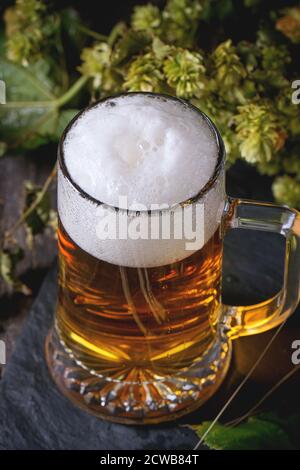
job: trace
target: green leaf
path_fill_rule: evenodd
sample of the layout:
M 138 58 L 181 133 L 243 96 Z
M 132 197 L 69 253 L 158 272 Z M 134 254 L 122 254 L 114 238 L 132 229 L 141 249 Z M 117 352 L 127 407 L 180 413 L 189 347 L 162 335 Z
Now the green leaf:
M 219 424 L 214 425 L 211 430 L 204 439 L 205 444 L 211 449 L 218 450 L 292 450 L 293 448 L 288 435 L 285 431 L 279 424 L 266 420 L 253 417 L 246 422 L 235 427 L 229 427 Z M 197 428 L 197 433 L 200 438 L 203 436 L 210 426 L 212 422 L 205 422 Z
M 32 148 L 40 145 L 47 135 L 51 134 L 54 123 L 56 111 L 54 103 L 55 98 L 54 91 L 55 87 L 48 77 L 47 72 L 47 65 L 44 61 L 25 68 L 0 57 L 0 79 L 4 80 L 6 84 L 7 95 L 6 104 L 0 107 L 0 117 L 1 121 L 0 138 L 12 147 Z
M 55 87 L 55 84 L 49 76 L 50 67 L 47 61 L 41 60 L 27 67 L 26 67 L 13 63 L 7 59 L 0 57 L 0 71 L 1 77 L 7 84 L 7 93 L 8 101 L 26 101 L 53 100 L 56 94 L 59 94 L 60 89 Z
M 7 93 L 6 104 L 0 106 L 0 118 L 1 122 L 0 135 L 0 140 L 6 143 L 9 147 L 14 148 L 32 149 L 52 140 L 56 140 L 59 138 L 63 125 L 75 115 L 76 110 L 70 110 L 61 112 L 56 101 L 62 89 L 49 77 L 49 64 L 43 60 L 39 61 L 32 65 L 25 67 L 13 63 L 3 58 L 0 58 L 0 79 L 5 80 Z

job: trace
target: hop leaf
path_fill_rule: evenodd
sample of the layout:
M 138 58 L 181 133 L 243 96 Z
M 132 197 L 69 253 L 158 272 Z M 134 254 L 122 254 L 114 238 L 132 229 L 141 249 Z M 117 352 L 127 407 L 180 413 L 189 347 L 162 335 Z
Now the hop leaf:
M 235 116 L 235 120 L 237 134 L 237 138 L 241 155 L 244 159 L 250 163 L 263 162 L 269 162 L 274 154 L 283 147 L 286 138 L 286 134 L 282 128 L 278 117 L 269 105 L 265 104 L 249 104 L 238 107 L 239 114 Z
M 176 49 L 169 57 L 165 59 L 163 68 L 166 76 L 168 85 L 174 88 L 178 97 L 186 98 L 190 98 L 195 95 L 205 87 L 205 68 L 203 64 L 203 58 L 201 54 L 182 49 Z
M 131 20 L 131 24 L 134 31 L 146 31 L 150 32 L 158 29 L 161 23 L 161 13 L 158 7 L 151 4 L 140 6 L 135 6 Z
M 293 207 L 300 207 L 300 182 L 294 178 L 288 175 L 282 175 L 284 176 L 277 177 L 274 182 L 272 187 L 273 191 L 275 197 L 278 202 L 286 204 Z
M 276 28 L 280 31 L 294 43 L 300 43 L 300 5 L 292 8 L 286 9 L 285 13 L 287 14 L 278 20 L 276 24 Z
M 222 43 L 217 47 L 212 55 L 213 67 L 213 75 L 216 79 L 218 83 L 225 87 L 229 88 L 233 86 L 237 86 L 241 78 L 244 78 L 246 75 L 246 71 L 237 53 L 237 49 L 232 45 L 232 40 L 227 41 Z
M 48 47 L 50 40 L 54 35 L 58 28 L 57 18 L 53 15 L 46 15 L 46 5 L 42 2 L 38 0 L 16 0 L 15 6 L 6 10 L 4 16 L 6 26 L 7 48 L 7 57 L 12 61 L 26 66 L 30 62 L 38 60 L 42 55 L 42 51 L 44 47 Z
M 196 427 L 197 434 L 200 438 L 204 437 L 204 442 L 210 449 L 219 450 L 248 450 L 276 449 L 293 450 L 294 448 L 288 431 L 286 423 L 283 423 L 275 417 L 261 414 L 261 415 L 251 417 L 245 422 L 233 427 L 228 427 L 219 423 L 215 424 L 209 433 L 206 432 L 211 426 L 211 422 L 204 422 L 199 426 Z
M 130 91 L 136 91 L 159 92 L 163 91 L 163 83 L 164 77 L 162 69 L 162 62 L 155 56 L 153 52 L 149 52 L 145 54 L 140 56 L 131 62 L 130 66 L 125 76 L 124 89 Z

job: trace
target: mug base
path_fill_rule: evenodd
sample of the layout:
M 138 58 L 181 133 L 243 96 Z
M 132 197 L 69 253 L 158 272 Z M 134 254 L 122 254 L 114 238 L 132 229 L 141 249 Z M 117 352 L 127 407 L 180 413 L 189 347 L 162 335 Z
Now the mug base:
M 225 334 L 220 333 L 217 339 L 198 364 L 181 375 L 153 377 L 149 376 L 147 382 L 139 382 L 124 380 L 113 380 L 98 373 L 77 360 L 58 335 L 54 326 L 48 334 L 45 345 L 47 362 L 52 378 L 62 393 L 76 405 L 97 417 L 117 423 L 137 425 L 156 424 L 175 420 L 191 412 L 200 407 L 216 392 L 226 375 L 230 364 L 232 348 L 231 343 Z

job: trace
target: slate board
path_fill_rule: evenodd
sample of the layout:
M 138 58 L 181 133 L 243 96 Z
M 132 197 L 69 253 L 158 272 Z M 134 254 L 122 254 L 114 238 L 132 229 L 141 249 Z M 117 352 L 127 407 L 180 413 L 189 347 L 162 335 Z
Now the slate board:
M 74 406 L 64 397 L 59 392 L 49 376 L 44 357 L 44 340 L 53 319 L 56 293 L 56 269 L 54 268 L 47 278 L 33 307 L 28 321 L 23 331 L 1 383 L 0 396 L 0 448 L 5 449 L 146 449 L 165 449 L 178 447 L 188 449 L 197 441 L 192 431 L 186 428 L 173 428 L 171 433 L 167 426 L 155 429 L 131 427 L 110 423 L 96 418 L 80 410 Z
M 234 342 L 234 354 L 231 367 L 226 379 L 216 395 L 207 402 L 203 407 L 173 423 L 144 427 L 115 424 L 97 418 L 77 408 L 60 393 L 49 376 L 44 357 L 44 343 L 46 335 L 52 323 L 56 299 L 56 267 L 52 268 L 34 304 L 29 317 L 0 383 L 0 449 L 90 449 L 103 450 L 134 449 L 151 450 L 192 449 L 198 440 L 194 431 L 179 424 L 200 423 L 205 419 L 212 419 L 220 409 L 252 364 L 269 339 L 272 332 L 241 339 Z M 237 230 L 230 232 L 226 239 L 223 281 L 224 299 L 227 303 L 238 304 L 256 303 L 275 293 L 280 287 L 282 280 L 282 270 L 284 250 L 284 243 L 279 236 L 270 234 Z M 230 408 L 228 417 L 237 416 L 249 409 L 274 380 L 290 366 L 290 348 L 291 341 L 300 337 L 299 315 L 295 315 L 285 329 L 287 333 L 280 342 L 275 344 L 262 367 L 258 368 L 246 388 Z M 299 380 L 288 399 L 289 407 L 298 404 Z

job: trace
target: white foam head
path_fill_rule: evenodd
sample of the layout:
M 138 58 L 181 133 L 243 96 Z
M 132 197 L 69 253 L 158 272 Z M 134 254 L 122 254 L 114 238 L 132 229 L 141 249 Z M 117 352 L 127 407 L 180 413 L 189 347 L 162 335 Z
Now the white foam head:
M 106 100 L 82 115 L 71 128 L 64 144 L 64 153 L 66 165 L 72 178 L 83 190 L 96 199 L 110 205 L 119 206 L 119 196 L 127 196 L 128 204 L 131 205 L 136 202 L 146 205 L 150 208 L 151 204 L 173 204 L 184 201 L 197 194 L 210 178 L 214 171 L 218 154 L 217 142 L 207 122 L 200 113 L 178 100 L 166 100 L 157 96 L 135 94 Z
M 110 206 L 121 207 L 119 196 L 126 196 L 129 208 L 142 204 L 150 209 L 152 204 L 163 204 L 172 205 L 185 201 L 198 194 L 211 178 L 216 169 L 220 148 L 215 132 L 201 113 L 179 100 L 165 98 L 158 95 L 133 93 L 104 100 L 81 114 L 70 127 L 62 143 L 63 159 L 70 178 L 59 167 L 58 192 L 58 209 L 61 220 L 68 233 L 79 246 L 98 258 L 116 264 L 128 266 L 155 266 L 171 263 L 192 254 L 184 249 L 184 240 L 98 240 L 95 233 L 96 213 L 97 205 L 83 196 L 72 184 L 72 180 L 86 193 L 93 198 Z M 224 200 L 224 171 L 219 179 L 202 198 L 205 209 L 205 235 L 203 243 L 211 237 L 219 224 L 220 207 Z M 107 208 L 108 214 L 112 210 Z

